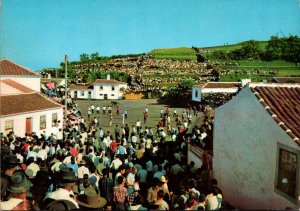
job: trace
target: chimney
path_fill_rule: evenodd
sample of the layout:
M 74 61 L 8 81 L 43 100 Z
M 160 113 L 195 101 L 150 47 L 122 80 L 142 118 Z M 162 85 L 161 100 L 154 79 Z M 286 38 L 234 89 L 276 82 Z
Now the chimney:
M 107 75 L 107 80 L 110 80 L 110 74 Z

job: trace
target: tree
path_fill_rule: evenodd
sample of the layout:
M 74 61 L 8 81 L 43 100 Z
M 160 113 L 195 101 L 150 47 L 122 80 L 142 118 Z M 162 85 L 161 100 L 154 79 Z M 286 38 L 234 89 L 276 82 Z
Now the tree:
M 99 54 L 100 53 L 97 52 L 93 53 L 90 55 L 90 59 L 95 61 L 96 60 L 100 59 L 99 58 Z
M 192 89 L 195 83 L 194 80 L 190 79 L 184 79 L 186 80 L 182 80 L 178 83 L 178 87 L 177 87 L 179 91 L 186 93 L 186 92 L 190 92 Z
M 84 53 L 80 55 L 80 61 L 82 62 L 86 62 L 90 60 L 88 59 L 90 59 L 88 54 Z

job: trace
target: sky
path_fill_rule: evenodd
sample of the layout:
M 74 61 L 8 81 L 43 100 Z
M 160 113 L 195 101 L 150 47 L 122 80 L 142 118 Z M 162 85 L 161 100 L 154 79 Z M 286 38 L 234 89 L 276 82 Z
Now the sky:
M 6 58 L 16 63 L 35 71 L 45 68 L 58 67 L 66 54 L 71 61 L 79 60 L 80 54 L 85 53 L 89 54 L 98 52 L 100 56 L 109 56 L 113 55 L 145 53 L 157 48 L 189 47 L 193 46 L 202 47 L 224 45 L 224 43 L 233 44 L 251 39 L 258 40 L 267 40 L 273 35 L 284 36 L 295 35 L 300 36 L 300 0 L 63 0 L 0 0 L 0 58 Z

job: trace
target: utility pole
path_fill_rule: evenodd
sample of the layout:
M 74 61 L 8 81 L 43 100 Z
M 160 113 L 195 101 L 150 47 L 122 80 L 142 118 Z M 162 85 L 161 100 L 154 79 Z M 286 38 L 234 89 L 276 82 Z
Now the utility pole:
M 67 69 L 68 57 L 69 56 L 65 55 L 65 118 L 67 118 Z

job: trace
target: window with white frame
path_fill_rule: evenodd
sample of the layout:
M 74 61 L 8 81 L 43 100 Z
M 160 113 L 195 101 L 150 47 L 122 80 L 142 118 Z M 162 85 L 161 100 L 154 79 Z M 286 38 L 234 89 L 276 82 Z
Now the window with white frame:
M 84 96 L 85 95 L 84 91 L 79 92 L 81 93 L 81 96 Z
M 14 121 L 12 120 L 7 120 L 9 121 L 5 121 L 5 133 L 7 134 L 12 131 L 13 131 L 13 127 Z
M 297 171 L 298 167 L 299 159 L 297 152 L 292 149 L 290 149 L 287 147 L 283 147 L 279 146 L 278 154 L 277 173 L 276 190 L 291 199 L 294 200 L 296 199 L 297 191 L 297 179 L 299 176 L 299 174 L 297 178 Z
M 195 93 L 195 98 L 198 98 L 198 90 L 196 88 Z
M 46 129 L 46 115 L 41 115 L 40 118 L 40 130 Z
M 103 90 L 103 86 L 99 86 L 99 90 L 102 91 Z
M 115 86 L 110 87 L 112 88 L 112 91 L 115 91 Z

